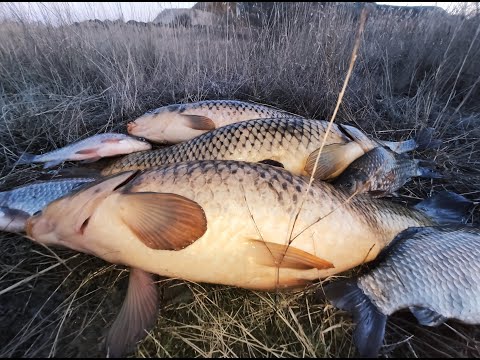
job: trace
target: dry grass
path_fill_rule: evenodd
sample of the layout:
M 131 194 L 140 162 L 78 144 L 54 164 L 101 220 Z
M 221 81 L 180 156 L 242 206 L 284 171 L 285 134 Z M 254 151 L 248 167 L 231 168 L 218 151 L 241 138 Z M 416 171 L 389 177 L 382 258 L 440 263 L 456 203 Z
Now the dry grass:
M 358 24 L 357 19 L 347 7 L 328 6 L 312 18 L 317 9 L 311 3 L 295 6 L 283 17 L 261 27 L 231 25 L 227 27 L 197 29 L 125 26 L 117 24 L 108 28 L 65 25 L 70 19 L 66 14 L 62 26 L 26 23 L 20 15 L 15 22 L 0 22 L 0 184 L 3 189 L 35 179 L 40 174 L 32 170 L 12 168 L 21 151 L 44 152 L 98 132 L 125 131 L 126 122 L 150 109 L 166 104 L 207 99 L 240 99 L 269 104 L 308 117 L 327 119 L 331 117 L 346 74 Z M 441 170 L 452 178 L 444 180 L 414 180 L 400 192 L 405 201 L 422 198 L 441 189 L 452 190 L 478 202 L 480 197 L 479 146 L 480 98 L 480 19 L 425 15 L 415 19 L 372 13 L 368 19 L 353 73 L 335 121 L 352 123 L 373 136 L 387 140 L 406 139 L 423 126 L 434 126 L 444 142 L 440 149 L 416 155 L 436 160 Z M 351 319 L 328 305 L 315 302 L 312 293 L 318 285 L 297 294 L 270 294 L 218 286 L 163 280 L 165 291 L 157 326 L 135 351 L 137 357 L 168 356 L 223 357 L 246 356 L 355 356 L 355 350 L 351 342 Z M 126 271 L 86 255 L 56 249 L 56 255 L 16 234 L 0 234 L 0 357 L 69 356 L 103 356 L 102 339 L 120 306 L 126 285 Z M 410 315 L 398 314 L 389 321 L 383 353 L 388 356 L 480 356 L 478 327 L 449 323 L 437 329 L 421 328 Z M 470 220 L 478 224 L 478 210 Z

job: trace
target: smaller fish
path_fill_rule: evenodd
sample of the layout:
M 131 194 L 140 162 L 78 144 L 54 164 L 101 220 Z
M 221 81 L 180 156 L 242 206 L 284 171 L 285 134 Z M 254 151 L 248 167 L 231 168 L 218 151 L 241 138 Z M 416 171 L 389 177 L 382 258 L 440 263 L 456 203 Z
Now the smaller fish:
M 21 232 L 25 230 L 25 222 L 31 216 L 42 209 L 51 202 L 63 196 L 68 194 L 82 185 L 94 181 L 94 177 L 80 178 L 58 179 L 47 181 L 41 181 L 32 183 L 14 188 L 8 191 L 0 192 L 0 230 L 8 232 Z
M 264 118 L 277 118 L 292 117 L 292 114 L 268 106 L 260 105 L 254 103 L 231 100 L 208 100 L 186 104 L 174 104 L 151 110 L 128 124 L 127 128 L 129 134 L 142 137 L 153 142 L 173 144 L 189 140 L 204 133 L 230 124 L 248 120 Z
M 49 168 L 60 164 L 65 161 L 78 161 L 83 160 L 87 162 L 91 162 L 99 160 L 100 158 L 132 153 L 138 151 L 149 150 L 152 146 L 148 142 L 137 139 L 124 134 L 110 133 L 98 134 L 56 150 L 47 153 L 42 155 L 35 155 L 26 153 L 20 156 L 15 165 L 35 163 L 45 163 L 44 168 Z
M 403 154 L 398 154 L 384 147 L 376 147 L 352 162 L 344 172 L 336 179 L 333 184 L 346 190 L 351 194 L 356 194 L 366 192 L 375 197 L 381 197 L 394 192 L 400 188 L 413 177 L 442 178 L 444 177 L 440 174 L 420 164 L 426 163 L 421 160 L 408 158 Z
M 336 307 L 352 313 L 356 326 L 353 335 L 354 341 L 361 356 L 366 357 L 376 357 L 383 342 L 387 317 L 397 311 L 408 308 L 423 326 L 438 326 L 450 318 L 466 324 L 480 324 L 480 303 L 479 299 L 480 287 L 480 229 L 464 225 L 436 227 L 418 227 L 406 229 L 397 236 L 388 248 L 381 253 L 364 274 L 356 278 L 338 281 L 328 284 L 316 293 L 319 299 L 326 297 Z

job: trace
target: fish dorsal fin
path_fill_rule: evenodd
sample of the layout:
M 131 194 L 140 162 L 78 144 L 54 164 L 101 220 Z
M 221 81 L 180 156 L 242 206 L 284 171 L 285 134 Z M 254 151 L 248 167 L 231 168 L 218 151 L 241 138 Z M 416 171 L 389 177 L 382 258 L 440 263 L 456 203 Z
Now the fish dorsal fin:
M 163 193 L 144 192 L 142 193 L 127 193 L 120 195 L 119 202 L 119 210 L 122 220 L 145 245 L 153 249 L 160 250 L 179 250 L 184 248 L 191 244 L 203 235 L 207 228 L 207 221 L 203 209 L 195 202 L 179 195 L 167 193 Z
M 259 264 L 281 268 L 289 268 L 302 270 L 306 270 L 314 268 L 317 269 L 328 269 L 334 267 L 332 263 L 292 246 L 288 246 L 260 240 L 252 239 L 251 242 L 254 247 L 254 256 Z
M 153 275 L 142 270 L 132 268 L 130 272 L 129 279 L 128 290 L 121 309 L 107 335 L 106 341 L 107 353 L 109 357 L 122 357 L 126 351 L 131 350 L 135 343 L 145 337 L 147 331 L 155 325 L 158 302 L 158 291 L 157 286 L 154 282 Z
M 424 307 L 416 306 L 410 306 L 409 309 L 417 319 L 420 324 L 426 326 L 437 326 L 445 322 L 448 319 L 434 311 Z
M 332 144 L 324 146 L 318 162 L 314 177 L 316 180 L 324 180 L 331 179 L 337 176 L 345 170 L 350 164 L 364 153 L 361 147 L 356 142 L 352 142 L 345 144 Z M 320 148 L 311 153 L 308 158 L 305 166 L 305 170 L 308 174 L 312 174 L 316 159 L 320 150 Z
M 194 130 L 203 130 L 210 131 L 215 129 L 216 127 L 215 123 L 209 118 L 204 116 L 198 115 L 192 115 L 182 114 L 182 115 L 186 121 L 188 127 L 189 127 Z

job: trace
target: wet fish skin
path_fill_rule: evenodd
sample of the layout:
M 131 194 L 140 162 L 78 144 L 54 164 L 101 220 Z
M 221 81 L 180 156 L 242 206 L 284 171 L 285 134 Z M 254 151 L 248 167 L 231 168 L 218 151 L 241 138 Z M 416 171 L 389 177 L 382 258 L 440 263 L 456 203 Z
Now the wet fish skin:
M 26 153 L 20 156 L 15 165 L 35 163 L 45 163 L 44 168 L 49 168 L 68 160 L 73 161 L 85 160 L 86 161 L 95 161 L 103 157 L 107 157 L 112 156 L 126 154 L 133 152 L 151 149 L 151 144 L 140 139 L 136 139 L 128 135 L 115 133 L 105 133 L 95 135 L 71 144 L 59 149 L 40 155 L 34 155 Z
M 377 356 L 383 340 L 387 317 L 399 310 L 409 308 L 422 326 L 437 326 L 448 319 L 453 319 L 468 324 L 480 324 L 480 266 L 478 262 L 480 255 L 480 229 L 467 226 L 443 226 L 412 228 L 408 229 L 399 234 L 388 248 L 373 262 L 368 266 L 369 270 L 358 278 L 328 284 L 324 289 L 326 297 L 336 306 L 353 313 L 356 324 L 354 338 L 361 356 Z
M 108 175 L 130 170 L 141 170 L 177 162 L 201 160 L 231 160 L 255 162 L 266 160 L 272 160 L 281 163 L 286 169 L 295 174 L 302 175 L 310 174 L 305 168 L 310 155 L 321 146 L 328 124 L 328 122 L 291 117 L 285 118 L 260 119 L 232 124 L 201 135 L 183 143 L 150 151 L 131 154 L 117 160 L 102 170 L 102 175 Z M 345 150 L 340 149 L 339 164 L 333 171 L 342 171 L 351 161 L 374 147 L 376 143 L 365 138 L 362 143 L 354 142 L 334 123 L 332 129 L 327 138 L 326 145 L 335 144 L 345 145 L 350 144 Z M 319 179 L 327 179 L 332 175 L 330 170 L 321 175 L 317 174 Z
M 308 178 L 293 175 L 284 169 L 266 165 L 231 161 L 199 161 L 172 164 L 143 172 L 118 190 L 93 193 L 87 191 L 51 204 L 42 213 L 46 226 L 40 225 L 42 216 L 36 216 L 38 225 L 32 229 L 33 237 L 39 241 L 55 244 L 57 235 L 64 240 L 69 239 L 68 245 L 75 249 L 86 250 L 114 263 L 121 263 L 165 276 L 178 277 L 193 281 L 218 283 L 258 289 L 272 289 L 290 286 L 330 275 L 373 259 L 380 250 L 400 231 L 409 226 L 430 225 L 435 223 L 418 211 L 406 208 L 400 205 L 359 195 L 345 204 L 348 196 L 327 183 L 315 182 L 298 218 L 293 236 L 299 236 L 290 245 L 333 263 L 334 268 L 322 270 L 281 269 L 278 285 L 275 267 L 248 263 L 257 250 L 248 243 L 249 238 L 258 239 L 257 226 L 267 241 L 281 245 L 286 243 L 295 213 L 308 184 Z M 125 193 L 159 193 L 176 194 L 191 200 L 200 205 L 205 213 L 207 221 L 207 231 L 203 237 L 180 251 L 157 250 L 153 253 L 139 241 L 136 235 L 128 236 L 131 232 L 117 216 L 112 215 L 120 206 L 118 202 Z M 88 225 L 82 234 L 96 239 L 88 242 L 70 229 L 79 227 L 86 217 Z M 94 196 L 101 197 L 95 211 L 81 205 Z M 112 229 L 102 229 L 105 223 L 114 224 L 116 234 L 112 233 Z M 53 221 L 60 214 L 71 214 L 70 221 L 64 216 Z M 123 182 L 127 172 L 116 175 Z M 178 265 L 189 263 L 188 270 Z M 141 213 L 138 208 L 128 213 Z M 339 227 L 343 228 L 343 234 L 336 231 Z M 131 255 L 137 253 L 133 262 Z M 91 210 L 95 214 L 89 219 Z M 85 244 L 93 248 L 84 249 Z M 57 222 L 59 226 L 52 227 Z
M 298 210 L 308 187 L 308 178 L 294 175 L 281 168 L 268 165 L 233 161 L 197 161 L 172 164 L 142 172 L 128 171 L 100 180 L 76 193 L 52 203 L 27 221 L 27 233 L 30 239 L 46 245 L 57 245 L 97 256 L 107 261 L 131 266 L 128 291 L 120 312 L 109 332 L 106 343 L 107 353 L 120 356 L 155 323 L 157 294 L 156 286 L 151 273 L 198 282 L 232 285 L 250 289 L 269 291 L 302 287 L 312 281 L 330 276 L 371 260 L 402 230 L 411 226 L 427 226 L 437 223 L 422 212 L 393 203 L 360 195 L 350 199 L 346 193 L 325 182 L 314 181 L 300 212 Z M 437 213 L 455 219 L 450 202 L 457 198 L 430 199 L 430 204 L 443 205 L 451 210 Z M 424 211 L 429 209 L 428 204 L 422 204 Z
M 83 185 L 95 180 L 95 178 L 72 178 L 68 179 L 59 179 L 35 182 L 17 187 L 7 191 L 0 192 L 0 230 L 4 231 L 13 232 L 23 231 L 25 223 L 27 217 L 32 215 L 41 210 L 49 203 L 61 197 L 66 195 Z
M 417 159 L 413 159 L 408 157 L 403 154 L 398 154 L 384 147 L 376 147 L 352 162 L 347 168 L 333 183 L 337 186 L 343 188 L 350 194 L 367 192 L 374 196 L 384 196 L 398 190 L 413 177 L 441 178 L 442 175 L 420 165 L 421 161 Z
M 262 118 L 276 118 L 291 117 L 292 115 L 285 111 L 276 109 L 269 106 L 248 102 L 233 100 L 208 100 L 191 103 L 183 104 L 174 104 L 162 107 L 149 111 L 128 124 L 128 133 L 132 135 L 139 136 L 149 140 L 153 142 L 165 144 L 173 144 L 189 140 L 208 131 L 237 122 Z

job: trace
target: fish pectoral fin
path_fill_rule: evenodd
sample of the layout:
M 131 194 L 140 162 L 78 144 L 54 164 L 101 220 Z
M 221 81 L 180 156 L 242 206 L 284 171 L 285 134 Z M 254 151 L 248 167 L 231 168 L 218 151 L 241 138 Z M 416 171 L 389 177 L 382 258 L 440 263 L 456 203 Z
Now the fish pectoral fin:
M 447 318 L 430 309 L 418 306 L 410 306 L 409 309 L 417 319 L 420 324 L 426 326 L 436 326 L 440 325 L 445 322 Z
M 320 180 L 324 180 L 331 179 L 337 176 L 341 173 L 356 159 L 363 154 L 363 151 L 359 145 L 355 142 L 351 142 L 346 144 L 332 144 L 324 146 L 315 171 L 314 178 Z M 308 174 L 312 174 L 314 167 L 320 148 L 311 153 L 308 158 L 305 166 L 305 170 Z
M 145 192 L 141 193 L 129 193 L 121 194 L 119 198 L 118 210 L 123 221 L 142 242 L 147 246 L 153 249 L 160 250 L 179 250 L 188 246 L 201 237 L 205 232 L 207 228 L 207 222 L 205 214 L 201 206 L 195 202 L 182 196 L 176 194 L 164 193 Z
M 313 269 L 313 268 L 321 270 L 332 268 L 335 266 L 330 262 L 292 246 L 288 246 L 265 241 L 252 239 L 251 242 L 255 247 L 255 255 L 258 263 L 263 265 L 281 268 L 289 268 L 303 270 Z
M 62 163 L 64 161 L 61 159 L 59 160 L 55 160 L 46 162 L 43 167 L 45 169 L 47 169 L 58 165 Z
M 204 130 L 209 131 L 213 130 L 217 127 L 216 126 L 212 119 L 209 118 L 204 116 L 196 115 L 192 115 L 182 114 L 186 122 L 187 126 L 194 130 Z
M 156 320 L 158 301 L 158 290 L 153 278 L 152 274 L 139 269 L 132 268 L 130 272 L 127 294 L 124 300 L 122 307 L 113 324 L 109 330 L 106 339 L 107 353 L 109 357 L 122 357 L 125 352 L 130 350 L 137 341 L 145 337 L 147 331 L 154 326 Z

